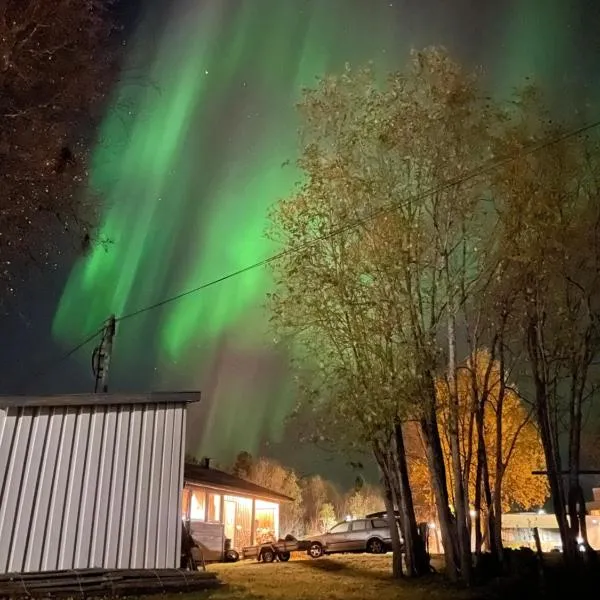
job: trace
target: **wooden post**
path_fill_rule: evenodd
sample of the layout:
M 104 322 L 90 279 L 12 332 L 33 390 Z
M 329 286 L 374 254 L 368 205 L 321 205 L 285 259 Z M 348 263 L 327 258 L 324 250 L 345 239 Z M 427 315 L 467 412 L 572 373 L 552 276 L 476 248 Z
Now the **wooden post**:
M 256 500 L 253 496 L 252 500 L 251 517 L 251 544 L 252 546 L 256 544 Z
M 538 565 L 540 577 L 540 579 L 543 583 L 544 575 L 544 561 L 539 530 L 536 526 L 533 529 L 533 535 L 536 547 L 536 552 L 538 561 Z
M 115 315 L 111 315 L 106 323 L 101 341 L 98 347 L 94 350 L 93 359 L 92 358 L 95 372 L 95 382 L 94 393 L 98 393 L 100 390 L 103 394 L 108 392 L 108 373 L 116 327 L 116 320 Z

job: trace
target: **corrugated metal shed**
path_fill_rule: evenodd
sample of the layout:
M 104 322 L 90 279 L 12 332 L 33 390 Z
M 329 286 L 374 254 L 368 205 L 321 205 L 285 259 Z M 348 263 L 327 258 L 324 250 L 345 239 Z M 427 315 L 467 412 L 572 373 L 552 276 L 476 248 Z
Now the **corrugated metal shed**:
M 0 396 L 0 572 L 24 572 L 82 568 L 179 568 L 181 531 L 180 510 L 185 444 L 186 403 L 199 400 L 199 392 L 81 395 L 32 397 Z

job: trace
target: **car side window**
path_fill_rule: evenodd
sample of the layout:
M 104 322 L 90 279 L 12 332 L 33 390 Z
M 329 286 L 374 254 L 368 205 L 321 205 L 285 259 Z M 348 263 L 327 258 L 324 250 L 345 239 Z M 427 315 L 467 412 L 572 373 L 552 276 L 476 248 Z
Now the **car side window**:
M 367 529 L 367 521 L 363 520 L 358 520 L 353 522 L 352 523 L 352 531 L 354 532 L 359 531 L 363 531 Z
M 332 528 L 329 533 L 334 534 L 344 533 L 349 531 L 349 526 L 350 524 L 346 522 L 337 525 Z
M 373 529 L 380 529 L 387 528 L 388 524 L 386 520 L 382 519 L 374 519 L 371 521 Z

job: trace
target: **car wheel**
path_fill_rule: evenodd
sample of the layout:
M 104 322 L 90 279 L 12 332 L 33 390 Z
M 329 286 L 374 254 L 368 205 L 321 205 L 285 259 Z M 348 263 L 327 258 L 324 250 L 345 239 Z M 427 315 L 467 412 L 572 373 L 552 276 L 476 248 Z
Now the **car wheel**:
M 269 550 L 263 550 L 262 556 L 263 562 L 268 563 L 272 563 L 275 559 L 275 554 L 273 551 Z
M 229 549 L 225 554 L 225 562 L 237 562 L 239 559 L 239 554 L 236 550 L 232 549 Z
M 374 554 L 381 554 L 385 552 L 384 544 L 378 539 L 373 539 L 368 542 L 367 547 L 367 552 Z
M 310 547 L 308 553 L 313 559 L 320 558 L 323 554 L 323 549 L 320 543 L 313 543 Z
M 279 560 L 283 562 L 285 562 L 289 561 L 291 556 L 290 552 L 283 552 L 279 553 Z

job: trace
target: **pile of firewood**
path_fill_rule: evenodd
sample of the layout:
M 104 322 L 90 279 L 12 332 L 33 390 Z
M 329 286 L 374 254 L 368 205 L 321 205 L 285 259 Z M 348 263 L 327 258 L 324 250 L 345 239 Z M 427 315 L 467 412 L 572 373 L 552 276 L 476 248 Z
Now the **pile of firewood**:
M 144 595 L 201 591 L 218 587 L 220 582 L 214 573 L 203 571 L 188 571 L 176 569 L 136 569 L 132 570 L 124 569 L 111 570 L 103 569 L 83 569 L 29 573 L 12 573 L 0 575 L 0 598 L 80 597 L 88 598 L 93 597 L 127 597 Z

